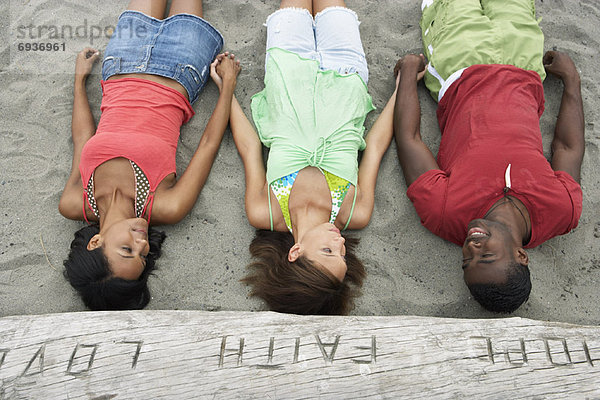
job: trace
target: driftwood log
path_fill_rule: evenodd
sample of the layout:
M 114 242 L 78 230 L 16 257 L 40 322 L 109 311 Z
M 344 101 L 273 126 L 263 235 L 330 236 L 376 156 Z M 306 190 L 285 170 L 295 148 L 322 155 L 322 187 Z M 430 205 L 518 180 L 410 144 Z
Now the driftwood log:
M 304 317 L 265 312 L 132 311 L 128 312 L 94 312 L 6 317 L 0 319 L 0 399 L 180 399 L 213 398 L 230 399 L 247 398 L 268 399 L 297 398 L 491 398 L 496 399 L 541 398 L 600 398 L 600 328 L 538 321 L 519 318 L 476 320 L 421 317 Z

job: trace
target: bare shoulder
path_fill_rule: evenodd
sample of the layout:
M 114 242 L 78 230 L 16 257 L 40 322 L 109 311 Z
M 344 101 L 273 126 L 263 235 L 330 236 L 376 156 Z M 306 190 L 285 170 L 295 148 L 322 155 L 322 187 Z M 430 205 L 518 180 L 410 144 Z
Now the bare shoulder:
M 58 206 L 60 214 L 66 218 L 74 220 L 83 220 L 84 218 L 83 214 L 84 210 L 83 189 L 80 183 L 74 182 L 68 182 L 64 189 L 59 202 L 59 206 Z
M 246 201 L 246 213 L 250 224 L 257 229 L 271 229 L 271 220 L 275 231 L 286 232 L 288 231 L 281 208 L 275 195 L 271 190 L 270 197 L 265 195 L 266 201 L 264 202 L 258 202 Z M 265 192 L 272 189 L 267 185 L 265 188 Z
M 367 226 L 370 220 L 373 208 L 373 205 L 371 201 L 366 201 L 361 195 L 362 193 L 360 187 L 351 186 L 345 197 L 336 220 L 336 227 L 339 223 L 341 229 L 347 226 L 348 229 L 361 229 Z
M 176 176 L 173 172 L 162 180 L 153 194 L 150 195 L 154 197 L 151 201 L 151 217 L 153 224 L 173 224 L 178 222 L 185 217 L 186 214 L 182 208 L 181 202 L 177 201 L 178 197 L 174 190 L 176 186 L 177 182 Z

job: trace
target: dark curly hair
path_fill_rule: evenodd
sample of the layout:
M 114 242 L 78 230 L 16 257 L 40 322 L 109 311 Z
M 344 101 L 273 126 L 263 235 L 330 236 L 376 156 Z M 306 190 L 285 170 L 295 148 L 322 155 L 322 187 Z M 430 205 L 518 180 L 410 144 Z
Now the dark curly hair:
M 354 306 L 354 299 L 360 295 L 360 288 L 366 275 L 363 263 L 355 256 L 354 251 L 359 241 L 355 238 L 345 238 L 347 272 L 343 281 L 339 281 L 333 275 L 305 257 L 300 257 L 294 262 L 288 261 L 288 252 L 295 242 L 293 236 L 288 232 L 274 232 L 258 229 L 250 247 L 251 256 L 257 260 L 248 266 L 249 274 L 241 280 L 252 287 L 250 294 L 264 300 L 272 311 L 300 314 L 343 315 L 348 313 Z
M 468 285 L 470 291 L 473 297 L 486 309 L 493 312 L 506 313 L 511 313 L 520 307 L 524 302 L 528 300 L 531 288 L 530 272 L 528 266 L 513 261 L 508 265 L 506 282 L 499 284 L 476 284 Z
M 109 267 L 109 263 L 101 248 L 87 250 L 88 241 L 95 235 L 99 233 L 99 226 L 91 225 L 77 231 L 71 244 L 68 257 L 64 262 L 65 269 L 64 274 L 72 286 L 78 292 L 86 306 L 92 310 L 112 310 L 143 309 L 150 300 L 150 294 L 147 284 L 148 277 L 155 268 L 155 261 L 160 257 L 162 244 L 166 236 L 163 232 L 150 227 L 148 237 L 150 248 L 146 261 L 146 266 L 138 280 L 128 280 L 112 276 L 112 272 Z

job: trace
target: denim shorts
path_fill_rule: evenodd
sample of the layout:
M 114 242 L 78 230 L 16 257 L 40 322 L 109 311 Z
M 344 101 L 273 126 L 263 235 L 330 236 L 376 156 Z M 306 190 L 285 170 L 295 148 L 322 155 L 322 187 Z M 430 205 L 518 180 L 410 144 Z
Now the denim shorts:
M 355 12 L 345 7 L 328 7 L 316 15 L 314 19 L 308 10 L 301 8 L 285 8 L 277 10 L 268 17 L 266 22 L 267 30 L 267 50 L 276 47 L 293 52 L 305 58 L 319 61 L 321 70 L 333 70 L 343 74 L 357 73 L 366 84 L 368 80 L 368 68 L 360 36 L 359 27 L 360 22 Z
M 116 29 L 107 46 L 102 66 L 102 79 L 106 80 L 113 75 L 120 74 L 140 73 L 158 75 L 175 80 L 186 89 L 191 103 L 195 101 L 208 80 L 210 73 L 210 65 L 223 46 L 223 36 L 205 20 L 197 16 L 189 14 L 177 14 L 163 20 L 159 20 L 137 11 L 127 10 L 121 14 Z

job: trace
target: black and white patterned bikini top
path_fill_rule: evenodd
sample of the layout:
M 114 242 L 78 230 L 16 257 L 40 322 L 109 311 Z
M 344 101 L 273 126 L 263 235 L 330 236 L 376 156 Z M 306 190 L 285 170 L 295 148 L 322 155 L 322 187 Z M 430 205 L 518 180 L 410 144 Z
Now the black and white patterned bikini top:
M 136 217 L 141 218 L 146 214 L 147 208 L 150 198 L 150 185 L 146 176 L 138 165 L 134 161 L 129 160 L 134 172 L 135 182 L 135 209 Z M 89 207 L 97 218 L 99 218 L 99 214 L 94 194 L 94 173 L 92 173 L 88 182 L 87 186 L 84 190 L 86 199 Z M 148 211 L 148 221 L 150 214 Z M 85 216 L 85 209 L 84 211 L 84 218 Z

